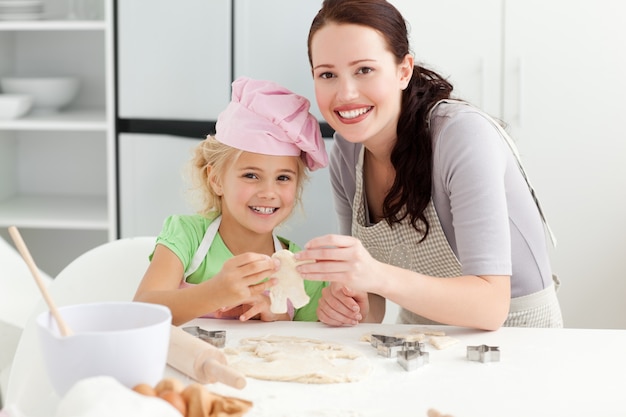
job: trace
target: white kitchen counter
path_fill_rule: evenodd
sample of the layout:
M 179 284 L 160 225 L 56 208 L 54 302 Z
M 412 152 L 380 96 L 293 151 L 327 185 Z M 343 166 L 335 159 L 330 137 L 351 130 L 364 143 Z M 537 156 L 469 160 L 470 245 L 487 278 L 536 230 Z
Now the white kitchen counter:
M 227 330 L 226 346 L 236 346 L 240 338 L 268 335 L 290 335 L 338 342 L 362 350 L 371 362 L 373 372 L 365 379 L 358 382 L 322 385 L 264 381 L 247 378 L 247 385 L 242 391 L 220 384 L 213 384 L 208 387 L 221 394 L 238 396 L 254 401 L 254 408 L 246 415 L 251 417 L 340 416 L 425 416 L 428 409 L 433 408 L 456 417 L 626 416 L 626 402 L 623 398 L 623 374 L 626 369 L 626 330 L 542 329 L 503 328 L 493 333 L 447 326 L 433 327 L 460 341 L 446 350 L 437 350 L 427 343 L 426 347 L 430 355 L 430 363 L 413 371 L 406 372 L 394 359 L 380 356 L 370 344 L 360 341 L 362 335 L 372 332 L 392 335 L 419 326 L 362 324 L 355 327 L 332 328 L 319 323 L 279 322 L 272 323 L 198 319 L 185 325 L 198 325 L 207 330 Z M 18 404 L 32 417 L 48 415 L 58 401 L 47 382 L 37 350 L 22 344 L 19 349 L 31 349 L 31 368 L 38 370 L 10 387 L 8 401 Z M 466 359 L 466 346 L 483 344 L 500 347 L 502 361 L 489 363 L 472 362 Z M 179 377 L 187 382 L 177 371 L 168 368 L 166 375 Z

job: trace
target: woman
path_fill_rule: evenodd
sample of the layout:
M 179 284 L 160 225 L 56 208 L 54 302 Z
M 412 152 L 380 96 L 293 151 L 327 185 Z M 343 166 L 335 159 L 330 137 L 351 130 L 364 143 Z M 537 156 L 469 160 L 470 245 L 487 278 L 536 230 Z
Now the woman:
M 361 321 L 382 321 L 387 298 L 402 307 L 397 321 L 404 323 L 439 323 L 491 330 L 506 326 L 563 327 L 545 241 L 543 217 L 506 133 L 484 113 L 468 104 L 451 99 L 452 85 L 434 72 L 415 64 L 410 51 L 405 21 L 399 12 L 384 0 L 326 0 L 311 25 L 308 42 L 309 58 L 313 73 L 317 103 L 325 119 L 337 131 L 330 164 L 332 184 L 342 235 L 328 235 L 310 240 L 296 258 L 318 261 L 298 267 L 305 279 L 332 281 L 319 302 L 318 318 L 329 325 L 355 324 Z

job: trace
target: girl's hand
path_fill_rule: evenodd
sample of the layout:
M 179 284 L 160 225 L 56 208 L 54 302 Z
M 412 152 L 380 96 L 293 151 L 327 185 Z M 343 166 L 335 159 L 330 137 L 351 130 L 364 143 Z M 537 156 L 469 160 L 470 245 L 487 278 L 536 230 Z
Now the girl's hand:
M 266 290 L 276 283 L 276 279 L 264 280 L 274 272 L 278 266 L 278 262 L 266 255 L 254 253 L 245 253 L 233 257 L 227 260 L 218 274 L 211 279 L 215 293 L 212 295 L 223 303 L 222 313 L 232 308 L 232 306 L 239 306 L 243 304 L 248 300 L 254 300 Z
M 265 292 L 256 296 L 244 304 L 246 308 L 244 312 L 239 317 L 239 321 L 246 321 L 252 319 L 257 319 L 267 322 L 281 320 L 291 320 L 288 314 L 276 314 L 271 312 L 271 301 L 269 295 Z
M 238 306 L 231 308 L 220 310 L 214 314 L 216 318 L 225 318 L 238 319 L 241 321 L 245 321 L 253 319 L 264 321 L 290 320 L 289 314 L 275 314 L 271 312 L 271 302 L 269 296 L 264 293 L 259 295 L 255 296 Z
M 313 260 L 317 262 L 301 264 L 297 268 L 298 272 L 307 280 L 324 281 L 330 281 L 339 283 L 357 293 L 368 292 L 379 293 L 378 289 L 384 284 L 384 278 L 380 269 L 381 264 L 372 257 L 359 240 L 353 237 L 340 235 L 327 235 L 310 240 L 305 246 L 304 250 L 295 254 L 297 260 Z
M 356 325 L 367 316 L 369 309 L 369 301 L 367 292 L 354 292 L 342 285 L 334 282 L 322 290 L 322 296 L 319 301 L 317 311 L 318 319 L 325 324 L 333 326 L 352 325 Z

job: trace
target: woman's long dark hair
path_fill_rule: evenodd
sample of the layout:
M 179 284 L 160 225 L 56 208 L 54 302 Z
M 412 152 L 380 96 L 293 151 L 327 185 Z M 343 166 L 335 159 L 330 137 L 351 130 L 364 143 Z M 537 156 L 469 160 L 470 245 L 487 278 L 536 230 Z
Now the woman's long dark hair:
M 437 101 L 450 97 L 453 86 L 437 73 L 421 66 L 415 64 L 412 77 L 402 96 L 402 105 L 397 127 L 397 140 L 391 154 L 391 162 L 395 170 L 395 180 L 383 202 L 383 216 L 390 226 L 403 220 L 408 216 L 413 227 L 423 234 L 421 240 L 425 239 L 429 230 L 429 225 L 423 213 L 430 201 L 432 193 L 432 141 L 427 118 L 430 110 Z M 320 10 L 312 22 L 308 37 L 308 53 L 309 61 L 312 67 L 311 42 L 314 34 L 328 23 L 355 24 L 370 27 L 380 33 L 385 39 L 389 50 L 395 57 L 398 64 L 410 53 L 407 29 L 404 18 L 394 6 L 384 0 L 325 0 Z M 418 223 L 421 219 L 424 225 L 423 231 Z

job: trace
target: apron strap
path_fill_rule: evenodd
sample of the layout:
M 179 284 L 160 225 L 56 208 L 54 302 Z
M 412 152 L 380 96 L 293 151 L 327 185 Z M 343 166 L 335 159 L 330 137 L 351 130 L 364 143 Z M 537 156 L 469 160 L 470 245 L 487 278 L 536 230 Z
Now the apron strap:
M 190 264 L 186 270 L 184 276 L 184 281 L 197 270 L 204 260 L 218 232 L 222 217 L 221 215 L 214 219 L 207 229 L 200 244 L 195 253 Z M 282 243 L 274 234 L 273 238 L 275 251 L 278 251 L 283 249 Z
M 437 102 L 431 109 L 428 116 L 428 126 L 430 129 L 430 122 L 433 111 L 440 103 L 461 104 L 467 105 L 472 107 L 481 114 L 496 127 L 512 152 L 516 160 L 516 162 L 523 177 L 526 182 L 532 197 L 535 203 L 541 218 L 545 226 L 553 246 L 556 247 L 557 243 L 556 237 L 550 227 L 545 216 L 539 200 L 533 187 L 532 186 L 524 168 L 517 148 L 511 137 L 501 125 L 490 116 L 488 114 L 466 102 L 452 99 L 444 99 Z

